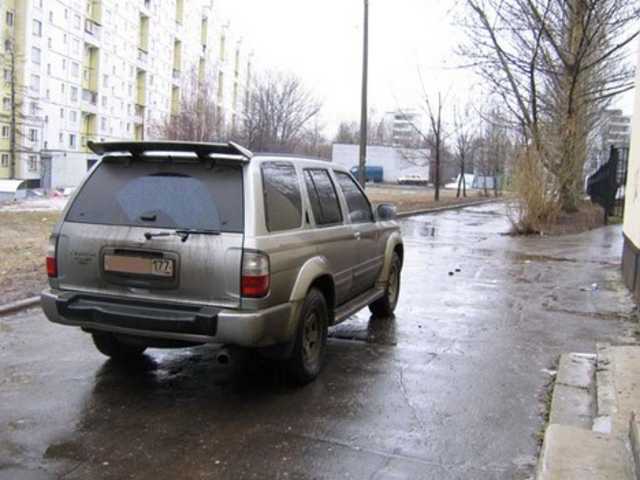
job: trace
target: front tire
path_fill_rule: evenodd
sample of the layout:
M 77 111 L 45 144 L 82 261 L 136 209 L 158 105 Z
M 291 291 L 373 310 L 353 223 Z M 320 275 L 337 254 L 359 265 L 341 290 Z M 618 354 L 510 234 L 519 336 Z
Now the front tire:
M 401 262 L 398 254 L 394 252 L 391 261 L 390 269 L 384 296 L 369 305 L 369 309 L 375 318 L 387 317 L 392 315 L 397 305 L 400 290 Z
M 327 340 L 328 318 L 328 309 L 324 295 L 317 288 L 312 288 L 305 298 L 300 317 L 292 355 L 288 362 L 289 372 L 291 379 L 298 384 L 306 384 L 317 378 L 323 366 Z
M 147 348 L 143 346 L 133 345 L 124 343 L 116 338 L 113 334 L 102 332 L 92 334 L 93 341 L 96 348 L 103 354 L 116 360 L 132 360 L 140 357 Z

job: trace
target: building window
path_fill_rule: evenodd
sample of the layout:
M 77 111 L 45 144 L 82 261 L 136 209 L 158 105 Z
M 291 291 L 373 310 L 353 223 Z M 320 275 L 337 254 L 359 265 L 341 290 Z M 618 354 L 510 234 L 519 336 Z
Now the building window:
M 35 91 L 39 91 L 40 89 L 40 76 L 38 75 L 31 75 L 31 89 Z
M 4 138 L 8 138 L 10 133 L 10 129 L 9 126 L 2 126 L 2 137 Z
M 2 154 L 1 157 L 1 166 L 4 167 L 8 167 L 9 165 L 9 155 L 7 154 Z
M 70 134 L 69 137 L 69 147 L 72 148 L 76 148 L 77 143 L 76 136 L 75 134 Z
M 6 110 L 10 110 L 11 108 L 11 99 L 8 97 L 4 97 L 3 100 L 3 109 Z
M 41 61 L 41 51 L 38 47 L 33 47 L 32 50 L 32 63 L 36 65 L 39 65 Z
M 71 91 L 70 98 L 71 96 L 71 101 L 76 102 L 78 101 L 79 95 L 79 91 L 77 87 L 73 86 L 71 87 Z
M 77 123 L 77 111 L 75 110 L 71 110 L 70 113 L 70 119 L 72 123 Z
M 35 129 L 30 129 L 29 132 L 29 140 L 32 142 L 37 142 L 38 140 L 38 131 Z
M 38 163 L 37 156 L 35 155 L 29 155 L 28 160 L 28 167 L 30 171 L 36 171 L 38 167 Z
M 11 82 L 12 75 L 10 69 L 5 69 L 4 71 L 4 75 L 3 75 L 5 83 L 6 82 Z
M 42 23 L 39 21 L 34 19 L 33 22 L 33 34 L 34 36 L 41 37 L 42 35 Z
M 80 67 L 78 63 L 74 62 L 72 62 L 71 69 L 71 73 L 72 77 L 77 78 L 79 78 L 79 69 Z
M 7 11 L 6 14 L 5 18 L 6 20 L 6 25 L 11 26 L 15 25 L 14 24 L 14 13 L 10 11 Z

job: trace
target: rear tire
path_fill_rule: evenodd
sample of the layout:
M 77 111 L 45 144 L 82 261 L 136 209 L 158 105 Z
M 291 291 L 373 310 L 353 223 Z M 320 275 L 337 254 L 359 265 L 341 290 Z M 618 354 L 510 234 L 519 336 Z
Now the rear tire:
M 298 330 L 295 338 L 292 356 L 288 361 L 289 373 L 291 379 L 295 382 L 302 385 L 313 381 L 319 374 L 323 366 L 327 340 L 328 318 L 328 308 L 323 294 L 317 288 L 312 288 L 305 298 L 298 324 Z
M 386 286 L 384 296 L 369 305 L 369 309 L 375 318 L 387 317 L 392 315 L 397 305 L 400 289 L 400 285 L 401 263 L 398 254 L 394 252 L 391 261 L 389 275 Z
M 147 348 L 143 346 L 133 345 L 124 343 L 117 339 L 113 334 L 101 332 L 99 333 L 93 333 L 92 336 L 95 347 L 103 354 L 116 360 L 127 360 L 139 358 Z

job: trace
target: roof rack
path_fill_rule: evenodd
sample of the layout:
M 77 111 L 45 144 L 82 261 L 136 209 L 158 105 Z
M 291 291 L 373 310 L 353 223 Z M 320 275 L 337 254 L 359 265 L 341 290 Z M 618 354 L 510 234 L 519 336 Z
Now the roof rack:
M 223 143 L 188 142 L 184 141 L 131 141 L 97 142 L 89 141 L 88 146 L 95 153 L 99 155 L 118 153 L 128 155 L 137 158 L 154 153 L 195 153 L 201 160 L 216 159 L 220 159 L 237 160 L 245 162 L 249 161 L 253 155 L 251 151 L 233 142 Z

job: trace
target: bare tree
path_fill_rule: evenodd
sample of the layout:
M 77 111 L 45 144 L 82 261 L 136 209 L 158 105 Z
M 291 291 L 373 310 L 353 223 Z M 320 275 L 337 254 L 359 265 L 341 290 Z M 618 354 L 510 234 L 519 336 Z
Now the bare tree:
M 8 151 L 9 167 L 9 178 L 16 179 L 19 172 L 18 165 L 24 153 L 39 158 L 41 147 L 40 139 L 37 132 L 43 126 L 43 119 L 38 114 L 38 107 L 36 99 L 32 94 L 34 90 L 38 89 L 39 85 L 27 85 L 20 83 L 21 64 L 24 60 L 24 56 L 12 36 L 5 36 L 3 42 L 3 52 L 0 58 L 0 62 L 4 69 L 4 76 L 5 88 L 9 91 L 9 112 L 0 114 L 0 118 L 3 124 L 7 123 L 8 129 L 9 147 Z M 38 169 L 37 165 L 29 165 L 33 169 Z
M 304 86 L 299 78 L 292 75 L 275 72 L 268 72 L 255 80 L 249 98 L 247 109 L 240 134 L 246 146 L 251 149 L 268 152 L 293 153 L 299 153 L 303 145 L 308 130 L 314 126 L 313 122 L 320 113 L 321 105 Z
M 438 91 L 437 103 L 435 106 L 426 92 L 423 85 L 423 98 L 424 104 L 422 108 L 428 119 L 428 128 L 424 129 L 409 117 L 409 115 L 405 115 L 407 122 L 417 135 L 416 143 L 423 146 L 428 146 L 434 162 L 429 162 L 430 173 L 429 178 L 434 178 L 434 200 L 439 202 L 440 194 L 440 187 L 442 183 L 442 168 L 445 159 L 449 156 L 444 143 L 450 134 L 445 131 L 443 115 L 444 101 L 441 93 Z M 411 162 L 411 159 L 403 155 L 406 160 Z M 397 150 L 402 154 L 402 147 Z
M 392 133 L 383 116 L 378 116 L 374 110 L 370 110 L 367 116 L 367 145 L 391 145 L 393 138 Z M 334 138 L 334 143 L 349 144 L 358 144 L 360 137 L 360 127 L 358 122 L 354 121 L 348 121 L 344 120 L 339 123 L 338 129 Z
M 360 131 L 358 122 L 352 121 L 348 121 L 342 120 L 338 126 L 338 129 L 333 139 L 334 143 L 343 144 L 350 144 L 357 145 L 359 141 L 359 133 Z
M 467 104 L 461 112 L 459 108 L 454 108 L 454 120 L 453 157 L 458 169 L 458 181 L 456 197 L 466 197 L 466 173 L 473 170 L 472 164 L 474 149 L 477 145 L 476 139 L 478 127 L 476 123 L 471 120 L 473 115 L 471 106 Z
M 540 163 L 538 170 L 541 177 L 549 174 L 558 194 L 550 196 L 549 209 L 557 207 L 565 211 L 575 211 L 582 186 L 582 173 L 587 153 L 587 137 L 598 117 L 614 96 L 633 87 L 633 71 L 628 60 L 631 46 L 639 32 L 631 26 L 638 18 L 639 9 L 637 0 L 465 0 L 472 13 L 467 24 L 470 43 L 463 51 L 516 120 L 526 157 Z
M 323 133 L 323 126 L 318 122 L 313 122 L 309 127 L 305 129 L 301 143 L 297 153 L 304 155 L 316 157 L 329 160 L 331 159 L 332 146 Z
M 430 128 L 429 135 L 423 137 L 427 142 L 428 145 L 432 148 L 434 157 L 433 173 L 435 191 L 434 196 L 434 201 L 439 201 L 440 193 L 441 180 L 444 146 L 445 141 L 448 135 L 444 130 L 442 113 L 444 105 L 442 94 L 438 91 L 437 104 L 434 106 L 426 92 L 424 95 L 424 100 Z
M 197 141 L 205 142 L 210 141 L 218 141 L 224 137 L 224 127 L 217 113 L 217 106 L 213 99 L 214 98 L 213 89 L 209 83 L 200 79 L 197 72 L 194 68 L 187 77 L 187 83 L 182 86 L 182 95 L 178 111 L 153 124 L 151 128 L 152 135 L 157 138 L 172 140 Z

